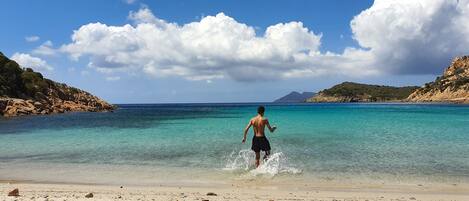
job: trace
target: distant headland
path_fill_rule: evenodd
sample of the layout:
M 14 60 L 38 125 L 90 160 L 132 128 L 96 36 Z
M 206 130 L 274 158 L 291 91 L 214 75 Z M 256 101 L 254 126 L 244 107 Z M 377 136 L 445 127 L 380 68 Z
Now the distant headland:
M 437 102 L 460 103 L 469 104 L 469 56 L 456 57 L 449 67 L 448 66 L 442 76 L 437 77 L 434 82 L 426 83 L 423 87 L 411 86 L 399 87 L 379 85 L 374 85 L 349 82 L 345 82 L 323 90 L 305 99 L 296 99 L 296 102 Z M 275 101 L 282 100 L 282 98 L 289 97 L 291 94 L 298 95 L 293 92 L 292 93 Z
M 294 91 L 274 101 L 276 103 L 291 103 L 300 102 L 304 102 L 309 98 L 315 95 L 317 93 L 311 92 L 305 92 L 301 93 Z
M 351 82 L 344 82 L 328 89 L 322 90 L 316 95 L 306 100 L 306 102 L 390 102 L 401 101 L 405 99 L 414 91 L 420 87 L 413 86 L 401 87 L 396 87 L 379 85 L 375 85 L 363 84 Z
M 44 78 L 41 73 L 35 72 L 30 68 L 21 68 L 18 63 L 6 57 L 0 51 L 0 116 L 7 116 L 5 117 L 40 114 L 48 114 L 83 111 L 90 112 L 112 111 L 116 107 L 85 91 L 60 83 Z

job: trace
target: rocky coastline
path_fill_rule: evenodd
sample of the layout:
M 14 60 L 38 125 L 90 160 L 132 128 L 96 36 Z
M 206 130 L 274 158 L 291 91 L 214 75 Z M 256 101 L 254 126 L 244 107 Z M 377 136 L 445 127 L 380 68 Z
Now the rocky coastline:
M 418 89 L 408 97 L 406 101 L 413 102 L 445 102 L 456 103 L 469 104 L 469 56 L 462 56 L 454 59 L 449 67 L 447 67 L 442 76 L 436 78 L 434 82 L 427 83 L 422 87 Z
M 55 114 L 69 112 L 106 112 L 114 110 L 116 107 L 99 99 L 91 99 L 85 103 L 85 102 L 74 101 L 66 100 L 57 100 L 53 103 L 49 102 L 42 102 L 34 100 L 29 99 L 9 98 L 0 98 L 0 115 L 5 117 L 9 117 L 31 115 L 38 115 Z
M 59 83 L 53 81 L 45 78 L 40 73 L 36 72 L 29 68 L 22 68 L 14 61 L 7 58 L 0 51 L 0 116 L 8 117 L 30 115 L 42 115 L 69 112 L 102 112 L 115 110 L 115 106 L 85 91 Z

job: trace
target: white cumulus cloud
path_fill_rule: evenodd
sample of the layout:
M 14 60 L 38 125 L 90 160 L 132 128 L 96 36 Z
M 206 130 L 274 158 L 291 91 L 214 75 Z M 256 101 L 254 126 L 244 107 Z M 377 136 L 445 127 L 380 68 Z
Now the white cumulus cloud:
M 17 62 L 20 66 L 24 67 L 31 68 L 36 71 L 42 72 L 47 71 L 52 71 L 53 69 L 46 61 L 41 59 L 41 58 L 31 56 L 31 55 L 23 53 L 14 53 L 11 59 Z
M 355 38 L 362 47 L 369 49 L 369 53 L 376 59 L 373 65 L 381 71 L 394 74 L 440 74 L 445 66 L 447 66 L 453 57 L 469 53 L 469 0 L 414 0 L 410 1 L 406 0 L 375 0 L 374 4 L 368 9 L 363 11 L 352 20 L 351 27 Z
M 154 16 L 154 15 L 150 9 L 146 7 L 144 7 L 142 8 L 136 12 L 132 11 L 129 12 L 128 19 L 132 21 L 136 24 L 145 23 L 149 23 L 154 24 L 159 26 L 164 27 L 166 26 L 167 22 Z
M 53 48 L 53 43 L 49 40 L 48 40 L 32 51 L 33 54 L 45 56 L 52 56 L 57 54 L 57 50 Z
M 199 21 L 181 25 L 166 22 L 155 17 L 148 8 L 143 8 L 138 11 L 130 13 L 129 18 L 133 20 L 136 25 L 110 26 L 99 23 L 85 24 L 73 33 L 72 43 L 62 46 L 61 50 L 68 53 L 75 59 L 85 56 L 89 58 L 89 66 L 105 73 L 128 71 L 133 72 L 138 71 L 155 76 L 181 76 L 193 80 L 204 80 L 228 77 L 238 80 L 269 79 L 275 79 L 286 76 L 291 70 L 303 70 L 307 68 L 308 58 L 319 53 L 320 40 L 321 36 L 309 30 L 300 22 L 281 23 L 268 27 L 263 36 L 257 36 L 253 27 L 238 22 L 234 19 L 222 13 L 212 16 L 207 16 Z
M 375 74 L 439 74 L 452 58 L 469 52 L 469 10 L 469 0 L 416 0 L 412 1 L 402 0 L 376 0 L 372 6 L 353 18 L 350 24 L 353 33 L 352 37 L 358 42 L 359 47 L 346 47 L 342 53 L 320 52 L 322 34 L 305 27 L 302 22 L 292 22 L 280 23 L 267 27 L 263 35 L 256 34 L 256 28 L 239 22 L 223 13 L 212 16 L 206 16 L 197 21 L 181 25 L 170 23 L 156 17 L 149 8 L 143 6 L 140 10 L 130 12 L 128 18 L 133 23 L 120 26 L 112 26 L 101 23 L 91 23 L 82 26 L 73 33 L 71 43 L 62 45 L 60 50 L 68 54 L 74 59 L 88 59 L 88 67 L 109 75 L 115 73 L 140 73 L 157 77 L 177 76 L 192 80 L 210 80 L 226 78 L 243 81 L 286 79 L 300 77 L 317 76 L 326 74 L 356 76 L 363 76 Z

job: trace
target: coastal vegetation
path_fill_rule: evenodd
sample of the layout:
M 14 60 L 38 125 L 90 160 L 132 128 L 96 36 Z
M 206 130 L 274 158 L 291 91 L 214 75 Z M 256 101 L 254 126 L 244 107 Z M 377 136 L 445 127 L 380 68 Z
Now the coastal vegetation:
M 401 101 L 408 97 L 408 96 L 419 87 L 414 86 L 398 87 L 379 85 L 374 85 L 357 83 L 353 82 L 344 82 L 327 89 L 325 89 L 319 92 L 317 95 L 307 99 L 307 102 L 376 102 L 397 101 Z
M 0 115 L 7 116 L 11 116 L 35 114 L 42 114 L 59 113 L 69 111 L 108 111 L 114 109 L 114 106 L 82 90 L 44 78 L 42 74 L 30 68 L 23 68 L 16 62 L 6 57 L 0 51 Z

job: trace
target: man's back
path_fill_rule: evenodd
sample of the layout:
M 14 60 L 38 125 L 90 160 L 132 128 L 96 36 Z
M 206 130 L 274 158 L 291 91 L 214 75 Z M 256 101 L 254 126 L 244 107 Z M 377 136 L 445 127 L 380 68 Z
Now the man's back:
M 265 132 L 264 132 L 267 120 L 268 119 L 266 119 L 260 115 L 257 115 L 251 119 L 251 124 L 253 125 L 254 135 L 260 137 L 265 135 Z

